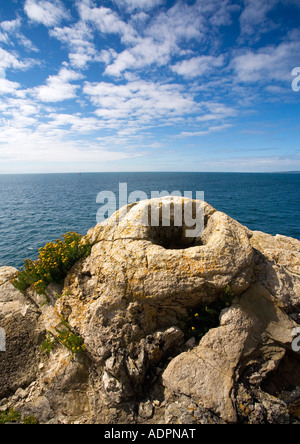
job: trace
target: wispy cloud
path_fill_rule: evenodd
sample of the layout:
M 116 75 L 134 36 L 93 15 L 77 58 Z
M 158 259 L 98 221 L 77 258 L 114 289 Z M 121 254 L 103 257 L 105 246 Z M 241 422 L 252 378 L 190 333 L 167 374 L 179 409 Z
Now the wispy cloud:
M 234 125 L 230 124 L 221 124 L 223 125 L 214 126 L 210 126 L 208 129 L 199 131 L 193 131 L 189 132 L 185 131 L 181 132 L 178 137 L 184 138 L 187 137 L 199 137 L 206 136 L 210 134 L 223 131 L 232 127 Z
M 98 53 L 93 42 L 94 33 L 88 24 L 82 21 L 79 21 L 72 26 L 60 28 L 56 27 L 50 31 L 50 36 L 57 39 L 66 46 L 69 50 L 69 59 L 72 66 L 76 68 L 85 69 L 91 61 L 97 61 L 97 57 Z
M 132 121 L 139 122 L 142 126 L 162 124 L 167 122 L 171 123 L 172 119 L 181 116 L 191 114 L 196 111 L 198 106 L 191 94 L 186 94 L 183 89 L 179 84 L 161 84 L 139 80 L 120 85 L 116 85 L 113 83 L 94 83 L 86 82 L 83 90 L 84 94 L 88 96 L 95 107 L 97 116 L 103 119 L 128 122 Z
M 259 39 L 260 35 L 271 30 L 275 25 L 269 17 L 268 19 L 268 14 L 274 7 L 278 2 L 278 0 L 245 0 L 245 7 L 240 17 L 241 33 L 242 37 L 249 36 Z
M 143 10 L 147 11 L 159 5 L 164 3 L 164 0 L 115 0 L 115 2 L 119 7 L 124 8 L 130 12 L 132 12 L 136 10 Z
M 60 0 L 55 0 L 51 2 L 44 0 L 26 0 L 24 8 L 26 13 L 31 20 L 37 23 L 42 24 L 48 27 L 53 27 L 58 25 L 65 19 L 69 19 L 70 15 Z
M 0 47 L 0 72 L 2 72 L 2 77 L 6 76 L 5 75 L 6 70 L 26 70 L 36 65 L 38 62 L 33 59 L 25 58 L 20 57 L 18 53 L 15 51 L 8 51 Z
M 12 39 L 16 39 L 19 44 L 29 51 L 35 52 L 39 51 L 36 46 L 32 43 L 30 39 L 25 36 L 21 31 L 22 21 L 20 17 L 16 19 L 7 21 L 0 22 L 0 41 L 8 45 L 12 44 Z

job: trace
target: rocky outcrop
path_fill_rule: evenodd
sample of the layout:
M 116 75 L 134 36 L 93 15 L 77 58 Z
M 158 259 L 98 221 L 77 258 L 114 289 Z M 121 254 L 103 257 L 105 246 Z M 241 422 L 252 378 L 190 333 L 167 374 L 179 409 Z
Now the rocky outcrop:
M 232 423 L 239 422 L 262 423 L 286 423 L 298 421 L 298 406 L 300 398 L 299 356 L 292 348 L 295 330 L 299 326 L 300 242 L 294 239 L 251 231 L 206 203 L 179 198 L 165 198 L 128 205 L 105 222 L 90 230 L 86 237 L 93 245 L 91 255 L 74 266 L 65 280 L 63 288 L 52 285 L 47 292 L 47 301 L 30 290 L 23 296 L 9 283 L 15 269 L 0 268 L 0 327 L 5 329 L 7 340 L 6 352 L 0 352 L 0 409 L 14 408 L 27 415 L 33 415 L 41 422 L 84 423 Z M 233 304 L 220 312 L 220 326 L 210 329 L 200 340 L 185 337 L 182 327 L 190 315 L 189 310 L 224 299 L 225 288 L 230 288 Z M 83 353 L 74 354 L 57 340 L 50 354 L 42 351 L 41 344 L 47 334 L 54 339 L 62 325 L 68 325 L 73 334 L 82 337 L 86 348 Z M 176 218 L 188 203 L 192 205 L 193 212 L 202 211 L 205 228 L 193 237 L 187 235 L 188 226 L 176 224 Z M 154 206 L 159 215 L 170 204 L 170 225 L 144 225 L 145 218 Z

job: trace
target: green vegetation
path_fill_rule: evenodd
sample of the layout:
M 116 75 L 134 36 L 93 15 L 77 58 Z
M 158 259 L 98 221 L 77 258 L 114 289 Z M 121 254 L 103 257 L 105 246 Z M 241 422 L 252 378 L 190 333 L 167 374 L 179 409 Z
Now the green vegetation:
M 73 265 L 80 259 L 89 256 L 91 251 L 91 245 L 87 242 L 82 242 L 82 236 L 74 232 L 68 232 L 63 236 L 63 240 L 59 239 L 54 242 L 49 243 L 44 247 L 40 249 L 39 257 L 36 261 L 26 260 L 24 266 L 12 282 L 17 289 L 24 293 L 31 286 L 38 294 L 45 294 L 46 288 L 51 282 L 60 283 L 62 282 Z
M 200 342 L 201 339 L 210 329 L 215 328 L 219 325 L 219 319 L 220 313 L 224 308 L 229 307 L 232 303 L 232 299 L 231 290 L 228 284 L 224 292 L 224 297 L 220 300 L 213 303 L 209 305 L 201 304 L 197 308 L 189 310 L 188 315 L 185 319 L 181 322 L 180 327 L 184 333 L 187 340 L 193 337 Z
M 38 423 L 37 419 L 33 416 L 27 416 L 23 417 L 23 424 L 35 425 L 39 424 Z
M 0 414 L 0 424 L 14 423 L 25 424 L 38 424 L 38 422 L 34 416 L 22 416 L 19 412 L 12 408 L 9 409 L 1 413 Z
M 13 409 L 9 409 L 4 412 L 0 413 L 0 424 L 11 423 L 18 422 L 21 420 L 21 416 L 20 413 Z
M 42 344 L 42 350 L 49 354 L 50 354 L 51 350 L 52 352 L 53 346 L 55 341 L 54 338 L 50 332 L 48 332 L 47 331 L 45 340 Z
M 42 349 L 49 354 L 53 348 L 54 344 L 58 343 L 64 346 L 70 350 L 72 354 L 76 354 L 84 352 L 86 348 L 83 339 L 78 335 L 73 332 L 68 324 L 65 320 L 62 320 L 62 326 L 60 329 L 56 329 L 57 334 L 55 336 L 49 332 L 47 332 L 45 341 L 42 344 Z

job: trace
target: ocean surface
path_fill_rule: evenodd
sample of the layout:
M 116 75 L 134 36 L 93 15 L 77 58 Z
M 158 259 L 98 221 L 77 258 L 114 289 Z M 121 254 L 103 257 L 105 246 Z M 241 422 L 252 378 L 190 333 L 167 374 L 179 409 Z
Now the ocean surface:
M 150 199 L 152 191 L 166 191 L 170 193 L 176 190 L 182 192 L 191 191 L 196 198 L 196 191 L 203 191 L 205 200 L 215 208 L 226 213 L 250 229 L 263 231 L 274 235 L 280 234 L 300 239 L 300 174 L 203 173 L 87 173 L 75 174 L 6 175 L 0 175 L 0 266 L 13 266 L 20 269 L 26 258 L 37 259 L 38 249 L 50 241 L 54 241 L 67 231 L 75 231 L 83 235 L 97 223 L 96 216 L 101 204 L 97 203 L 96 199 L 99 192 L 108 191 L 115 193 L 118 207 L 119 183 L 127 183 L 128 193 L 138 190 L 144 191 Z

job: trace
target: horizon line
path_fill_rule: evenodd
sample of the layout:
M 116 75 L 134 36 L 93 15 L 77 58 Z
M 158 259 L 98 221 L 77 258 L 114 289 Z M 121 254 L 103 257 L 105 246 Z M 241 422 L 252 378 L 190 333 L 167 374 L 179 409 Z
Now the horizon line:
M 135 174 L 144 173 L 159 174 L 170 173 L 185 174 L 189 173 L 204 174 L 300 174 L 300 170 L 293 170 L 269 171 L 178 171 L 174 170 L 170 171 L 155 171 L 142 170 L 138 171 L 88 171 L 56 172 L 22 172 L 8 173 L 4 172 L 0 173 L 0 176 L 9 175 L 45 175 L 74 174 L 78 175 L 89 174 Z

